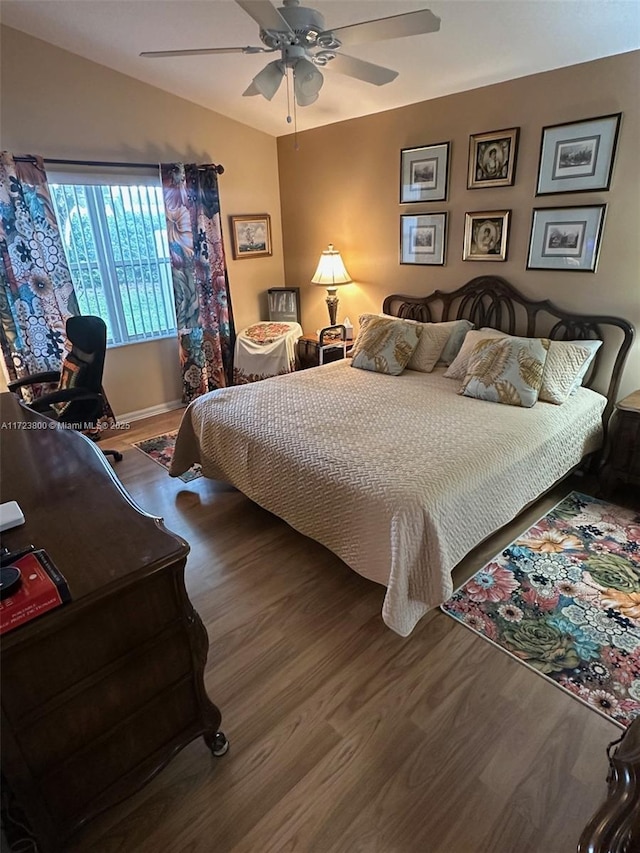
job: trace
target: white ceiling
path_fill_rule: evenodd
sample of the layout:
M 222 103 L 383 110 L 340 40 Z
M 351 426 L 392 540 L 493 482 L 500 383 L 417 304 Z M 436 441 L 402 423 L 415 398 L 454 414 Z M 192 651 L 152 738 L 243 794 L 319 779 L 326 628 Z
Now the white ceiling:
M 316 127 L 510 79 L 640 48 L 640 0 L 412 0 L 310 0 L 310 4 L 324 15 L 327 29 L 427 8 L 441 19 L 440 32 L 349 47 L 348 54 L 400 71 L 394 82 L 377 88 L 326 68 L 324 85 L 315 104 L 297 110 L 297 130 Z M 274 56 L 234 54 L 155 59 L 140 58 L 140 51 L 192 48 L 260 45 L 257 23 L 232 0 L 2 0 L 0 10 L 2 23 L 189 100 L 277 137 L 294 131 L 287 121 L 287 90 L 284 84 L 270 103 L 261 97 L 241 97 L 251 80 Z

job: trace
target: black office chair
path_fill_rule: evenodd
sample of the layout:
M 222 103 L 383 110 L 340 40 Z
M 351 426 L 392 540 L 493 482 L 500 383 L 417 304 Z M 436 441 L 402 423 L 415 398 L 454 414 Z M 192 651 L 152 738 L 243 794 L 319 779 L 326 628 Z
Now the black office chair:
M 8 389 L 14 393 L 27 386 L 58 382 L 57 390 L 45 394 L 26 404 L 32 409 L 70 428 L 82 431 L 89 431 L 96 428 L 105 408 L 104 398 L 102 392 L 102 382 L 107 336 L 105 323 L 99 316 L 74 316 L 67 319 L 66 334 L 71 347 L 64 360 L 60 371 L 46 371 L 9 382 Z M 122 460 L 122 453 L 108 449 L 102 452 L 118 461 Z

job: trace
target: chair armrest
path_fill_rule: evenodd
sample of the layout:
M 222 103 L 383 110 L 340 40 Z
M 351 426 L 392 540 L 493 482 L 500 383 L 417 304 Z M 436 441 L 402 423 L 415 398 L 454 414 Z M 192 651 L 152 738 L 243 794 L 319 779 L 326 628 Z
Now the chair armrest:
M 29 408 L 41 412 L 49 408 L 52 404 L 72 401 L 91 400 L 98 400 L 102 399 L 102 395 L 82 388 L 68 388 L 58 390 L 41 396 L 29 404 Z
M 60 371 L 47 371 L 28 376 L 20 379 L 10 381 L 7 385 L 8 390 L 13 392 L 19 388 L 35 384 L 44 384 L 54 382 L 58 382 L 60 379 Z

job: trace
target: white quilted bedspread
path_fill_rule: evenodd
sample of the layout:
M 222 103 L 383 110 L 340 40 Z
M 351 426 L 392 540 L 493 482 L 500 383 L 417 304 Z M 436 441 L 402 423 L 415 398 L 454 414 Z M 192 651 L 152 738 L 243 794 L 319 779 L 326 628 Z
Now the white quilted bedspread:
M 561 406 L 539 402 L 530 410 L 459 396 L 460 382 L 443 377 L 441 368 L 428 375 L 407 370 L 397 378 L 352 368 L 349 359 L 248 385 L 214 391 L 193 402 L 185 413 L 177 439 L 171 474 L 177 476 L 199 461 L 205 476 L 227 481 L 300 532 L 325 545 L 358 573 L 387 587 L 382 616 L 387 626 L 405 637 L 426 612 L 445 601 L 452 592 L 451 570 L 472 548 L 509 521 L 602 442 L 601 415 L 607 400 L 584 387 Z

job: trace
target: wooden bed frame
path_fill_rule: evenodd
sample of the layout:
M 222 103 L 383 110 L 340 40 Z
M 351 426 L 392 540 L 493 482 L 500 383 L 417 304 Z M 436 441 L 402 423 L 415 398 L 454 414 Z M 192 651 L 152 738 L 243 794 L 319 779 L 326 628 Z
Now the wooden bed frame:
M 394 294 L 386 297 L 383 303 L 383 313 L 427 323 L 467 318 L 476 328 L 491 327 L 513 335 L 532 337 L 545 337 L 557 340 L 574 340 L 595 339 L 603 341 L 583 384 L 607 397 L 608 402 L 603 414 L 604 431 L 614 408 L 623 368 L 635 334 L 634 326 L 626 320 L 611 316 L 586 315 L 564 311 L 548 300 L 532 301 L 523 296 L 503 278 L 495 276 L 478 276 L 453 292 L 436 291 L 424 298 Z

